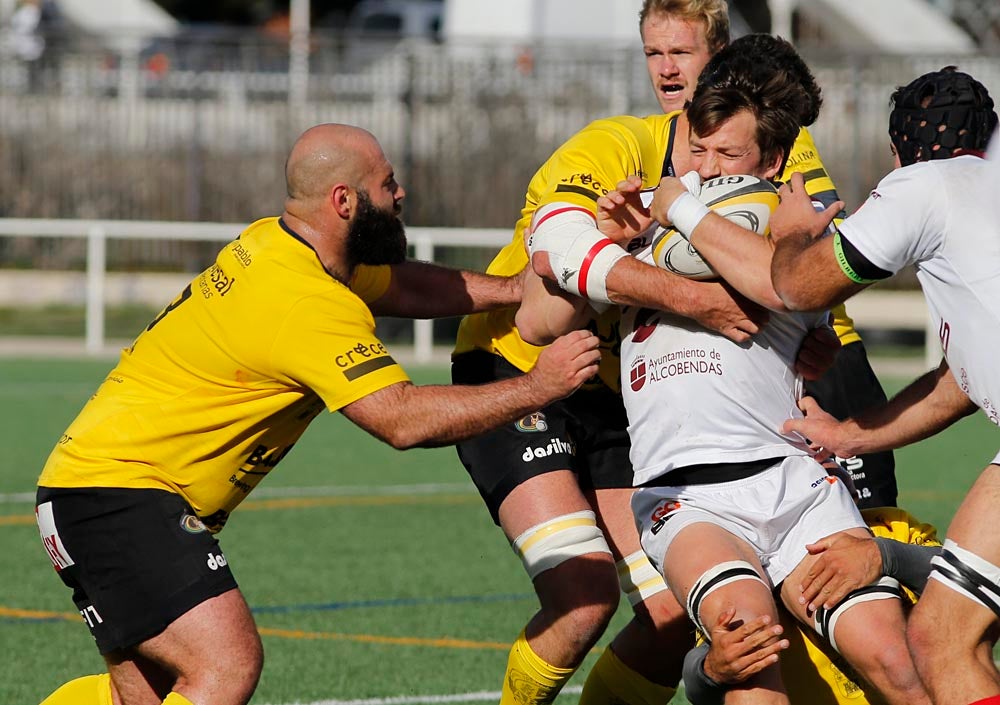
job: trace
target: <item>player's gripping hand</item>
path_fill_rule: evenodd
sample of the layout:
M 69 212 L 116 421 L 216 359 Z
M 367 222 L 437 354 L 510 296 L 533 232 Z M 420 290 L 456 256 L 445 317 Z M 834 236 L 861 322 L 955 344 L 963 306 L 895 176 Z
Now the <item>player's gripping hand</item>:
M 686 194 L 697 197 L 701 190 L 702 181 L 697 171 L 690 171 L 680 177 L 667 176 L 662 178 L 654 194 L 649 210 L 652 218 L 664 226 L 675 225 L 670 218 L 670 210 L 676 200 Z M 682 232 L 682 236 L 689 236 L 690 232 Z
M 804 415 L 802 418 L 790 419 L 784 422 L 781 430 L 785 435 L 796 434 L 808 439 L 810 449 L 819 456 L 833 454 L 842 458 L 850 458 L 865 450 L 849 438 L 846 431 L 847 425 L 823 410 L 813 397 L 805 396 L 797 403 Z
M 615 189 L 597 199 L 597 228 L 608 238 L 623 246 L 631 240 L 648 230 L 654 223 L 648 209 L 642 203 L 641 197 L 642 181 L 640 177 L 633 175 L 618 183 Z
M 831 609 L 853 591 L 875 582 L 882 574 L 882 562 L 880 550 L 873 538 L 862 538 L 841 532 L 824 538 L 805 547 L 814 558 L 799 586 L 801 594 L 798 599 L 799 603 L 808 606 L 809 611 L 814 612 L 820 604 L 826 609 Z
M 688 312 L 677 311 L 691 318 L 707 328 L 717 332 L 737 343 L 747 342 L 767 323 L 770 314 L 766 309 L 744 297 L 723 280 L 706 282 L 689 282 L 698 287 L 696 299 L 691 300 L 692 306 Z
M 720 684 L 734 685 L 742 682 L 766 668 L 778 662 L 778 654 L 789 646 L 789 640 L 780 638 L 783 631 L 781 624 L 771 624 L 770 616 L 764 615 L 742 624 L 734 625 L 735 609 L 731 607 L 720 614 L 716 624 L 711 628 L 711 644 L 702 669 L 708 677 Z
M 812 199 L 806 190 L 803 176 L 798 171 L 791 175 L 790 180 L 779 188 L 778 193 L 780 201 L 779 205 L 770 218 L 771 237 L 775 243 L 787 237 L 806 238 L 814 238 L 823 236 L 832 221 L 844 208 L 844 201 L 838 201 L 821 211 L 817 211 Z
M 798 352 L 795 364 L 795 371 L 807 380 L 813 381 L 818 379 L 833 366 L 841 346 L 841 342 L 835 332 L 826 326 L 811 329 L 803 340 Z
M 600 358 L 599 339 L 589 331 L 577 330 L 559 337 L 550 345 L 541 351 L 535 365 L 527 375 L 541 395 L 553 401 L 566 397 L 597 373 Z

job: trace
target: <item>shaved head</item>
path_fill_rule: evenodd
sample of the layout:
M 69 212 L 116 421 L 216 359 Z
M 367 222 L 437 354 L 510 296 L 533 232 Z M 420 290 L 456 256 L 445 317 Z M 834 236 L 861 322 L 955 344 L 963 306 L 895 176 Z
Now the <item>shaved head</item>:
M 317 125 L 304 132 L 293 145 L 286 163 L 286 186 L 288 198 L 292 200 L 305 201 L 325 197 L 334 184 L 341 182 L 354 186 L 359 182 L 375 158 L 384 158 L 381 148 L 373 135 L 365 130 L 352 126 L 333 123 Z

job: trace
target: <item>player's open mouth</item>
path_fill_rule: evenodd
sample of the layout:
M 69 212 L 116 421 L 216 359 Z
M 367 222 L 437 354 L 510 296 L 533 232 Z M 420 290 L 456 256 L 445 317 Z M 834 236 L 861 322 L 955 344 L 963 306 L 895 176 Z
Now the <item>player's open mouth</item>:
M 679 85 L 673 84 L 668 85 L 662 85 L 660 90 L 664 93 L 668 95 L 674 95 L 683 91 L 683 87 Z

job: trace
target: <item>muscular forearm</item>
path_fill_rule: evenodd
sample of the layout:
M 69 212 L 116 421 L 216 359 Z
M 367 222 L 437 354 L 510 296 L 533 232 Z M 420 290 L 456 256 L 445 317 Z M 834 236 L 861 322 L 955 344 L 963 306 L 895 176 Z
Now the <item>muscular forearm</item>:
M 922 440 L 946 428 L 959 419 L 974 412 L 977 407 L 960 388 L 946 365 L 943 361 L 940 367 L 927 373 L 910 384 L 884 405 L 876 407 L 843 422 L 843 434 L 850 440 L 847 444 L 857 454 L 894 449 Z
M 434 318 L 464 315 L 518 304 L 521 296 L 521 277 L 500 277 L 467 270 L 459 270 L 421 261 L 409 260 L 402 264 L 393 266 L 392 280 L 388 292 L 370 305 L 374 314 L 413 318 Z
M 553 283 L 530 271 L 525 275 L 522 301 L 514 320 L 520 336 L 524 341 L 536 345 L 546 345 L 557 337 L 570 331 L 584 327 L 592 317 L 593 311 L 589 302 L 577 296 L 564 292 Z
M 740 226 L 713 212 L 708 214 L 691 233 L 690 242 L 719 275 L 738 291 L 751 300 L 773 311 L 784 311 L 785 307 L 772 286 L 771 273 L 772 247 L 765 238 Z
M 898 580 L 902 584 L 918 595 L 922 593 L 929 577 L 932 559 L 941 553 L 942 548 L 938 547 L 905 543 L 888 538 L 876 537 L 875 542 L 878 547 L 882 561 L 883 573 Z
M 831 238 L 827 237 L 817 239 L 806 235 L 789 235 L 775 241 L 770 272 L 774 291 L 786 308 L 793 311 L 818 311 L 833 308 L 869 285 L 854 282 L 845 275 L 837 262 Z
M 699 307 L 700 293 L 706 288 L 706 283 L 689 280 L 664 270 L 630 257 L 619 260 L 610 271 L 607 278 L 607 288 L 609 297 L 615 304 L 652 308 L 692 318 Z
M 772 256 L 770 273 L 774 290 L 785 306 L 792 310 L 808 310 L 821 308 L 819 304 L 825 297 L 810 288 L 809 281 L 812 275 L 809 259 L 803 255 L 812 240 L 807 236 L 787 236 L 776 242 Z
M 384 424 L 386 436 L 381 439 L 398 449 L 449 445 L 477 435 L 536 411 L 555 400 L 536 384 L 530 375 L 522 375 L 514 378 L 480 386 L 438 385 L 416 386 L 406 384 L 389 412 L 392 422 Z

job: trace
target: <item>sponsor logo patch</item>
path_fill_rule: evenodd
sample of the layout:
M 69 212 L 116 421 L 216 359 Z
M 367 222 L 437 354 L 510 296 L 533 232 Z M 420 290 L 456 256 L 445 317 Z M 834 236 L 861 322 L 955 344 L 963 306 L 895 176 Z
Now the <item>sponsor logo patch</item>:
M 225 567 L 228 563 L 223 553 L 219 552 L 218 554 L 207 553 L 208 557 L 206 563 L 209 568 L 213 571 L 217 570 L 221 567 Z
M 180 527 L 188 533 L 195 534 L 202 533 L 208 530 L 205 525 L 197 516 L 189 514 L 183 514 L 180 520 Z
M 515 427 L 518 431 L 527 433 L 534 432 L 544 432 L 548 430 L 548 422 L 543 412 L 535 412 L 520 419 L 515 423 Z
M 536 458 L 541 458 L 551 456 L 555 454 L 562 454 L 575 455 L 575 444 L 556 438 L 550 440 L 546 446 L 536 447 L 526 447 L 522 457 L 523 462 L 531 462 Z
M 41 539 L 44 547 L 53 565 L 54 569 L 58 572 L 75 564 L 62 542 L 55 524 L 51 502 L 46 502 L 37 506 L 35 511 Z
M 334 357 L 334 362 L 337 367 L 342 369 L 344 375 L 350 382 L 370 373 L 396 364 L 382 343 L 377 341 L 373 343 L 358 343 L 351 348 Z
M 641 390 L 646 383 L 647 369 L 645 358 L 639 356 L 632 364 L 629 374 L 629 382 L 631 390 L 637 392 Z
M 669 498 L 660 503 L 653 511 L 649 518 L 654 522 L 651 528 L 651 533 L 655 535 L 662 529 L 666 522 L 675 511 L 681 508 L 682 504 L 677 498 Z

